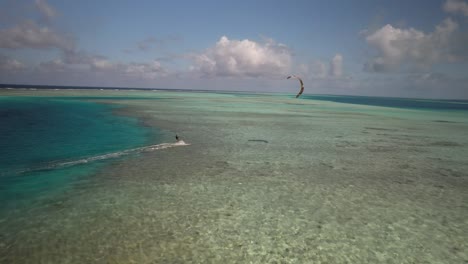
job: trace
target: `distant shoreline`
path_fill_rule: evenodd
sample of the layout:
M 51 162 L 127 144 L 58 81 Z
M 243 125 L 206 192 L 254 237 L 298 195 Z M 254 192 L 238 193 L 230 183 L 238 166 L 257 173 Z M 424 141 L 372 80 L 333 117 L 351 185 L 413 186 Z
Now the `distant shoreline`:
M 238 93 L 261 94 L 280 94 L 282 93 L 271 92 L 249 91 L 220 90 L 198 89 L 187 89 L 165 88 L 154 88 L 132 87 L 116 87 L 82 86 L 71 86 L 49 85 L 39 85 L 17 84 L 0 84 L 0 89 L 18 89 L 41 90 L 105 90 L 110 91 L 114 90 L 139 91 L 149 91 L 186 92 L 201 92 L 224 93 L 231 93 L 235 94 Z
M 5 90 L 16 89 L 20 90 L 24 89 L 33 90 L 105 90 L 110 91 L 114 90 L 139 91 L 156 91 L 179 92 L 198 92 L 203 93 L 207 92 L 229 94 L 250 94 L 254 95 L 258 94 L 265 95 L 289 95 L 294 96 L 293 93 L 282 92 L 262 91 L 232 90 L 221 90 L 199 89 L 156 88 L 130 87 L 110 87 L 88 86 L 78 86 L 44 85 L 16 84 L 0 84 L 0 90 Z M 468 99 L 452 98 L 427 98 L 405 97 L 384 96 L 372 95 L 358 95 L 336 94 L 313 94 L 305 93 L 303 97 L 325 96 L 328 97 L 344 97 L 367 98 L 405 99 L 414 100 L 427 100 L 450 101 L 467 103 Z
M 7 88 L 16 89 L 57 89 L 72 90 L 76 89 L 83 90 L 147 90 L 151 90 L 174 91 L 212 91 L 210 90 L 199 90 L 179 89 L 157 88 L 146 88 L 124 87 L 105 87 L 83 86 L 71 86 L 49 85 L 38 85 L 18 84 L 0 84 L 0 89 L 9 89 Z

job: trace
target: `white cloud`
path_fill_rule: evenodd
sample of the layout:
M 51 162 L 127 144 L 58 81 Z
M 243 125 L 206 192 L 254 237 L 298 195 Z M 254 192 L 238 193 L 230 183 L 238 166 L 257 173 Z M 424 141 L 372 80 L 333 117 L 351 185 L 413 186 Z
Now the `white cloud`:
M 154 79 L 163 76 L 167 75 L 167 70 L 163 67 L 159 61 L 154 60 L 148 63 L 124 63 L 114 62 L 102 57 L 96 56 L 92 58 L 88 64 L 91 70 L 98 72 L 104 72 L 112 74 L 124 75 L 130 77 L 149 79 Z
M 316 61 L 313 61 L 310 68 L 310 73 L 311 77 L 316 78 L 326 78 L 328 74 L 327 69 L 327 64 L 319 60 Z
M 69 64 L 92 64 L 94 60 L 95 61 L 101 59 L 105 59 L 105 57 L 97 55 L 91 55 L 86 52 L 82 51 L 78 51 L 73 49 L 74 50 L 68 50 L 64 51 L 63 55 L 63 59 L 64 63 Z
M 53 61 L 41 64 L 40 66 L 47 70 L 55 71 L 62 69 L 75 67 L 80 67 L 81 69 L 102 74 L 103 73 L 110 74 L 109 76 L 114 74 L 117 75 L 124 76 L 147 79 L 153 79 L 167 75 L 168 71 L 157 59 L 147 63 L 124 63 L 113 61 L 104 56 L 88 54 L 88 53 L 81 51 L 70 51 L 68 52 L 64 52 L 64 56 L 63 60 L 58 59 Z
M 40 71 L 45 72 L 62 72 L 65 70 L 66 66 L 66 65 L 63 61 L 59 59 L 56 59 L 54 60 L 40 63 L 39 68 Z
M 458 38 L 456 32 L 458 28 L 458 24 L 449 18 L 445 20 L 431 33 L 427 34 L 414 28 L 404 29 L 396 28 L 389 24 L 383 27 L 366 37 L 367 43 L 376 49 L 378 55 L 366 64 L 366 69 L 370 71 L 383 72 L 388 71 L 397 70 L 402 66 L 407 66 L 422 69 L 426 69 L 436 63 L 451 62 L 464 59 L 465 54 L 457 54 L 457 48 L 461 45 L 460 41 L 467 42 L 465 38 Z
M 465 16 L 468 16 L 468 5 L 467 3 L 460 0 L 448 0 L 443 4 L 444 11 L 451 13 L 461 13 Z
M 310 70 L 310 66 L 306 64 L 299 64 L 296 71 L 299 76 L 304 76 L 308 75 Z
M 313 79 L 322 79 L 343 78 L 343 56 L 337 52 L 332 59 L 328 60 L 314 60 L 306 65 L 300 65 L 297 69 L 299 74 L 305 78 L 307 77 Z
M 272 40 L 268 40 L 264 43 L 258 43 L 247 39 L 243 40 L 229 40 L 226 36 L 222 36 L 214 47 L 208 49 L 203 53 L 193 55 L 192 57 L 194 64 L 191 68 L 192 71 L 200 73 L 204 76 L 210 77 L 219 76 L 261 77 L 268 76 L 283 76 L 289 72 L 292 58 L 291 51 L 285 45 L 276 43 Z
M 148 79 L 154 79 L 158 77 L 165 76 L 167 73 L 166 69 L 162 67 L 161 63 L 155 60 L 149 63 L 133 63 L 125 65 L 124 70 L 124 72 L 128 75 L 136 77 L 140 77 Z
M 25 67 L 22 63 L 14 59 L 1 55 L 0 56 L 0 71 L 4 73 L 9 72 L 15 72 L 24 69 Z
M 71 39 L 55 32 L 51 28 L 44 26 L 38 26 L 34 21 L 26 21 L 11 28 L 0 30 L 0 48 L 19 49 L 27 48 L 36 49 L 45 49 L 56 48 L 64 50 L 69 50 L 73 49 L 74 44 Z
M 330 66 L 330 75 L 333 77 L 341 77 L 343 72 L 342 73 L 342 68 L 343 58 L 341 54 L 336 54 L 331 61 Z
M 36 6 L 44 17 L 49 20 L 50 20 L 56 17 L 57 13 L 54 8 L 49 5 L 46 1 L 47 0 L 35 0 L 35 4 Z
M 94 57 L 90 59 L 89 65 L 90 65 L 92 70 L 103 71 L 109 70 L 113 70 L 117 68 L 118 66 L 118 64 L 113 63 L 107 59 L 99 57 Z

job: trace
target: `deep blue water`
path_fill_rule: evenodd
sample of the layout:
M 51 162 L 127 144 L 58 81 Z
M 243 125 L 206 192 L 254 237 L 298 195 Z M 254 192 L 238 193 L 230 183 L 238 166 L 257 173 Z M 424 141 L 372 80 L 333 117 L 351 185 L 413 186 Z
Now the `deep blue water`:
M 31 198 L 53 192 L 65 187 L 75 180 L 91 173 L 107 161 L 92 162 L 75 166 L 53 167 L 64 162 L 78 160 L 146 145 L 150 139 L 156 140 L 154 131 L 138 125 L 138 120 L 132 118 L 114 115 L 115 106 L 71 99 L 46 97 L 0 97 L 0 198 L 2 202 L 0 209 L 19 204 Z
M 388 107 L 411 109 L 445 110 L 453 110 L 468 111 L 468 100 L 448 100 L 426 99 L 397 98 L 387 97 L 379 97 L 357 96 L 345 96 L 323 95 L 302 95 L 300 99 L 310 99 L 314 100 L 331 101 L 333 102 L 344 103 L 366 105 Z

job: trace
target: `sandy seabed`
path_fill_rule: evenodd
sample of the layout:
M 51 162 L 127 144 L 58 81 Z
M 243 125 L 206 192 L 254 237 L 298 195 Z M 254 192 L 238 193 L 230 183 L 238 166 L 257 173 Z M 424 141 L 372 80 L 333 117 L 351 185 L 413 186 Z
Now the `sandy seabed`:
M 0 95 L 67 96 L 92 96 L 94 101 L 124 105 L 118 113 L 140 118 L 142 125 L 162 129 L 171 137 L 177 133 L 189 145 L 146 152 L 116 160 L 96 174 L 78 181 L 58 195 L 38 200 L 33 207 L 19 208 L 0 218 L 0 263 L 468 263 L 468 116 L 464 113 L 397 109 L 297 99 L 279 95 L 245 95 L 149 91 L 31 91 L 9 90 L 1 91 Z M 123 97 L 110 99 L 98 97 Z

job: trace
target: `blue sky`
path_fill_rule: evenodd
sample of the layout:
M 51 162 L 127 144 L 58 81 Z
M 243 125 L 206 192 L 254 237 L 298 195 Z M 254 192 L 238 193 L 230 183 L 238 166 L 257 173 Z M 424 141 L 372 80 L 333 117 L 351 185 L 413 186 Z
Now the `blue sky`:
M 0 0 L 0 83 L 91 86 L 260 91 L 295 93 L 298 84 L 284 80 L 287 75 L 296 74 L 304 78 L 306 94 L 338 94 L 446 98 L 468 98 L 468 2 L 464 0 L 443 0 L 383 1 L 379 0 L 341 1 L 264 1 L 112 1 Z

